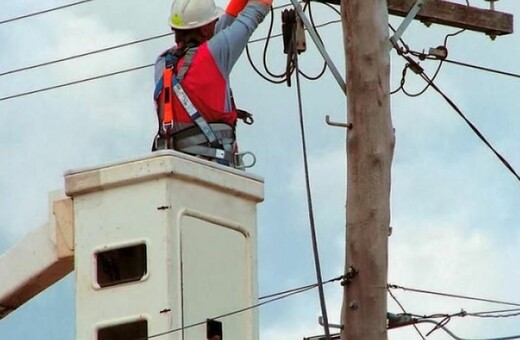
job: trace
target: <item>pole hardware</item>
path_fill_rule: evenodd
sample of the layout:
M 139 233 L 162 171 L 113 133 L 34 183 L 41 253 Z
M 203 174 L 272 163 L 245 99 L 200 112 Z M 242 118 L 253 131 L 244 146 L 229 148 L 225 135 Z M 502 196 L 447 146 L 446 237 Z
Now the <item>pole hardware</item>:
M 299 17 L 303 23 L 305 27 L 309 33 L 313 41 L 333 75 L 336 80 L 342 91 L 346 94 L 346 84 L 344 80 L 339 72 L 325 48 L 320 39 L 316 31 L 310 21 L 305 14 L 298 0 L 291 0 L 291 4 L 292 3 Z
M 343 286 L 347 286 L 347 287 L 351 284 L 354 277 L 358 275 L 359 271 L 352 266 L 349 266 L 349 267 L 346 274 L 345 273 L 343 280 L 342 278 L 341 285 Z
M 500 1 L 498 0 L 484 0 L 490 3 L 490 10 L 494 11 L 495 9 L 495 2 Z
M 330 120 L 330 116 L 328 115 L 326 115 L 325 120 L 328 125 L 337 127 L 341 127 L 349 129 L 349 130 L 352 129 L 353 125 L 350 123 L 346 123 L 334 122 Z
M 329 322 L 328 326 L 329 328 L 342 329 L 343 329 L 343 326 L 338 324 L 330 324 Z M 322 326 L 324 326 L 324 321 L 322 316 L 319 316 L 318 321 L 318 323 Z
M 389 48 L 390 50 L 392 47 L 397 45 L 397 43 L 403 34 L 422 8 L 424 4 L 424 0 L 417 0 L 410 10 L 405 18 L 394 34 L 390 39 L 390 43 Z
M 410 314 L 405 313 L 403 314 L 399 314 L 387 313 L 387 317 L 388 321 L 387 328 L 390 329 L 402 327 L 410 325 L 417 323 L 417 319 L 412 317 Z
M 489 2 L 491 11 L 495 11 L 495 2 L 500 1 L 498 0 L 484 0 L 488 2 Z M 490 37 L 490 39 L 494 41 L 498 35 L 491 33 L 486 34 Z

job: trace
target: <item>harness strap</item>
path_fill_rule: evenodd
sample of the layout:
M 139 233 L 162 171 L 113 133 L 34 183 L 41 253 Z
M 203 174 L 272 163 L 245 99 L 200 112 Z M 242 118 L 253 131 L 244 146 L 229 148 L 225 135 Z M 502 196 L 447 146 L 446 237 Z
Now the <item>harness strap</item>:
M 203 156 L 219 160 L 227 161 L 228 165 L 234 166 L 235 160 L 235 155 L 233 152 L 229 152 L 221 149 L 209 147 L 201 145 L 193 145 L 195 146 L 186 147 L 178 150 L 186 153 Z
M 163 74 L 163 87 L 161 97 L 162 95 L 163 110 L 162 131 L 167 134 L 173 125 L 173 119 L 174 119 L 173 115 L 172 92 L 172 80 L 173 72 L 172 68 L 165 68 Z
M 187 72 L 193 61 L 197 48 L 188 48 L 186 52 L 185 51 L 184 60 L 182 65 L 180 68 L 177 73 L 177 77 L 179 81 L 183 80 Z
M 199 127 L 202 132 L 207 139 L 211 146 L 215 147 L 219 147 L 221 144 L 213 131 L 210 126 L 201 114 L 199 113 L 182 87 L 178 81 L 174 86 L 173 89 L 179 100 L 181 104 L 195 124 Z
M 207 143 L 207 138 L 202 134 L 197 127 L 197 133 L 193 134 L 191 132 L 192 129 L 188 129 L 186 132 L 182 131 L 176 134 L 175 139 L 175 147 L 181 149 L 189 146 L 196 145 L 202 145 Z M 233 130 L 229 125 L 223 124 L 218 123 L 216 124 L 211 124 L 211 127 L 217 137 L 222 143 L 224 145 L 228 144 L 232 145 L 235 140 L 235 135 Z

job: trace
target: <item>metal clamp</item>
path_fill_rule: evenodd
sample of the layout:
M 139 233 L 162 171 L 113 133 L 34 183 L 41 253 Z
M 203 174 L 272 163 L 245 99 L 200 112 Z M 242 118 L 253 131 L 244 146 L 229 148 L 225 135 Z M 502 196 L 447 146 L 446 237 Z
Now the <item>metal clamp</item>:
M 359 271 L 355 268 L 353 266 L 349 266 L 349 267 L 346 274 L 344 276 L 343 280 L 341 281 L 341 285 L 343 286 L 347 286 L 347 287 L 351 284 L 354 277 L 358 275 Z

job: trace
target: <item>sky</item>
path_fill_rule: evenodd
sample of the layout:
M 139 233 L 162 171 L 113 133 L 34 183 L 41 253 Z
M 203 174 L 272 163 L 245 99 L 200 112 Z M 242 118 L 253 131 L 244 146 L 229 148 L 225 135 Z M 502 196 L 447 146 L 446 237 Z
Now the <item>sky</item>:
M 392 169 L 391 212 L 392 235 L 389 240 L 389 282 L 397 285 L 520 303 L 520 268 L 516 265 L 520 252 L 520 187 L 517 181 L 436 92 L 430 90 L 415 99 L 399 93 L 392 96 L 392 117 L 397 139 Z M 156 126 L 152 97 L 154 72 L 151 68 L 10 100 L 0 101 L 0 253 L 5 252 L 27 233 L 47 222 L 48 192 L 63 188 L 63 175 L 66 170 L 101 165 L 148 154 Z M 307 209 L 295 87 L 267 83 L 255 74 L 244 55 L 237 63 L 231 79 L 238 105 L 255 114 L 255 125 L 238 127 L 240 148 L 254 152 L 258 163 L 250 172 L 265 178 L 265 199 L 258 211 L 258 263 L 260 296 L 315 282 Z M 0 72 L 94 50 L 168 32 L 167 20 L 170 1 L 117 1 L 95 1 L 48 14 L 0 25 Z M 323 277 L 327 279 L 341 275 L 345 263 L 346 130 L 325 125 L 325 115 L 338 122 L 345 122 L 347 100 L 328 71 L 317 81 L 302 80 L 303 105 L 305 116 L 312 192 Z M 520 106 L 517 96 L 520 80 L 446 64 L 435 81 L 515 168 L 520 170 Z M 172 43 L 171 36 L 85 58 L 0 77 L 0 97 L 147 64 Z M 0 339 L 74 339 L 74 275 L 69 275 L 0 322 Z M 320 334 L 318 293 L 314 290 L 260 308 L 260 340 L 289 340 Z M 481 33 L 465 32 L 449 40 L 449 58 L 520 74 L 520 36 L 516 34 L 492 40 Z M 408 312 L 420 314 L 493 311 L 509 307 L 399 291 L 394 293 Z M 489 338 L 520 334 L 519 318 L 483 319 L 468 317 L 451 320 L 447 327 L 461 338 Z M 412 49 L 422 51 L 442 44 L 445 35 L 457 30 L 436 25 L 429 27 L 415 21 L 402 36 Z M 346 74 L 341 25 L 333 24 L 319 29 L 327 49 L 342 74 Z M 4 2 L 1 20 L 65 4 L 57 0 L 25 0 Z M 328 284 L 325 289 L 330 323 L 338 324 L 343 289 L 337 284 Z M 308 51 L 300 56 L 301 69 L 315 75 L 321 67 L 321 58 L 307 36 Z M 280 39 L 272 39 L 267 56 L 270 69 L 279 73 L 286 67 Z M 388 331 L 390 340 L 421 339 L 412 327 Z M 336 13 L 316 3 L 313 8 L 317 24 L 337 19 Z M 392 51 L 392 90 L 398 86 L 404 62 Z M 505 0 L 497 3 L 497 9 L 520 16 L 520 2 Z M 405 87 L 414 93 L 425 85 L 420 78 L 409 72 Z M 261 66 L 263 43 L 250 44 L 255 64 Z M 421 62 L 430 76 L 437 65 L 436 60 Z M 264 37 L 269 24 L 266 20 L 252 38 Z M 430 334 L 429 339 L 450 339 L 440 330 Z M 471 4 L 482 8 L 489 4 L 483 0 L 471 0 Z M 400 312 L 399 307 L 389 298 L 389 311 Z M 392 17 L 391 21 L 396 27 L 403 19 Z M 280 31 L 278 11 L 274 31 Z M 419 326 L 424 335 L 432 326 Z

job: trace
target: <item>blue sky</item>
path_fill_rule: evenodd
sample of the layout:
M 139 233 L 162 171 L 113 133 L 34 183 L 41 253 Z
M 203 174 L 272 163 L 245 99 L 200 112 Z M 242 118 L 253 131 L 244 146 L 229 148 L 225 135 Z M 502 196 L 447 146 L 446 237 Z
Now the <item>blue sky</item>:
M 399 94 L 392 96 L 392 115 L 397 137 L 392 174 L 392 228 L 389 251 L 389 282 L 406 286 L 519 302 L 520 271 L 516 265 L 520 252 L 520 192 L 518 182 L 437 94 L 430 90 L 416 99 Z M 10 248 L 28 232 L 47 221 L 47 192 L 63 187 L 63 173 L 69 169 L 98 165 L 147 154 L 156 127 L 152 96 L 153 70 L 149 69 L 26 97 L 0 102 L 0 253 Z M 253 151 L 259 160 L 252 172 L 264 177 L 266 198 L 259 208 L 259 284 L 261 295 L 315 282 L 306 206 L 295 88 L 269 84 L 255 75 L 244 56 L 238 62 L 231 79 L 238 104 L 255 114 L 255 125 L 238 127 L 240 148 Z M 95 1 L 69 9 L 0 26 L 0 72 L 168 32 L 169 1 L 142 2 L 133 0 L 121 1 Z M 324 278 L 340 276 L 344 265 L 345 189 L 346 183 L 345 130 L 325 125 L 325 114 L 337 121 L 345 121 L 346 100 L 329 72 L 317 82 L 302 82 L 315 213 Z M 517 99 L 519 80 L 445 64 L 436 81 L 515 168 L 520 170 L 520 105 Z M 169 37 L 122 49 L 0 78 L 0 97 L 149 63 L 172 42 Z M 0 339 L 74 339 L 74 278 L 72 274 L 0 322 Z M 316 320 L 320 313 L 316 290 L 261 308 L 261 339 L 276 340 L 298 339 L 321 332 Z M 492 41 L 483 34 L 466 32 L 449 40 L 449 56 L 453 59 L 520 73 L 520 37 L 515 34 Z M 398 297 L 408 311 L 420 314 L 495 310 L 498 306 L 397 292 Z M 478 338 L 519 334 L 518 319 L 488 320 L 466 318 L 450 322 L 449 326 L 459 337 Z M 403 37 L 415 51 L 438 46 L 452 29 L 413 23 Z M 343 75 L 345 73 L 341 26 L 337 24 L 320 28 L 326 47 Z M 0 20 L 63 4 L 59 1 L 29 0 L 5 3 Z M 330 321 L 338 324 L 342 290 L 337 284 L 326 289 Z M 300 57 L 301 68 L 311 74 L 318 71 L 322 62 L 310 41 L 308 51 Z M 281 40 L 274 39 L 269 50 L 268 63 L 276 72 L 284 69 L 285 57 L 281 52 Z M 392 52 L 392 89 L 397 86 L 404 63 Z M 317 24 L 337 18 L 332 10 L 314 5 Z M 520 16 L 520 4 L 513 0 L 497 2 L 498 9 Z M 412 328 L 390 331 L 389 339 L 418 339 Z M 424 87 L 423 81 L 410 72 L 406 87 L 412 91 Z M 250 46 L 256 63 L 261 63 L 262 43 Z M 264 23 L 254 37 L 264 37 L 268 25 Z M 447 339 L 444 333 L 434 332 L 429 339 Z M 422 64 L 431 75 L 436 61 Z M 483 8 L 488 2 L 474 0 L 470 3 Z M 400 311 L 389 299 L 389 310 Z M 392 23 L 399 25 L 400 18 L 392 18 Z

